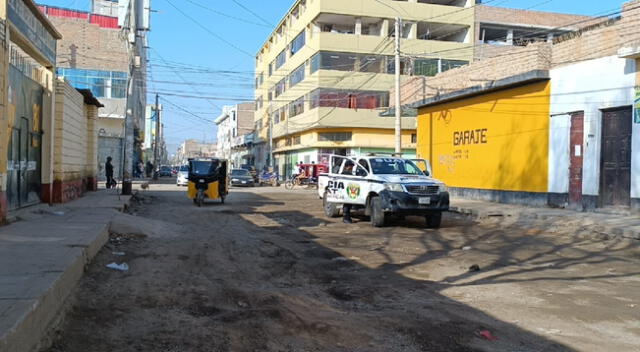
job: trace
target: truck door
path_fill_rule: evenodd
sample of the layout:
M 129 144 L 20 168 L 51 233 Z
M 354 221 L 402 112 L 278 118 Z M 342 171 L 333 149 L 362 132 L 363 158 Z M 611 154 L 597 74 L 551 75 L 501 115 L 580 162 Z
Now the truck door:
M 432 173 L 432 169 L 431 165 L 429 161 L 424 159 L 411 159 L 420 169 L 421 171 L 426 172 L 424 171 L 428 172 L 428 176 L 433 176 Z

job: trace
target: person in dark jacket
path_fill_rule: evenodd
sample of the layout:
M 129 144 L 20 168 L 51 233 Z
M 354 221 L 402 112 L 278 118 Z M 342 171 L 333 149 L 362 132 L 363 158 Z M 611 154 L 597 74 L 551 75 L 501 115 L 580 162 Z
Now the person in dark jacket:
M 112 159 L 109 155 L 105 164 L 105 173 L 107 181 L 106 182 L 106 188 L 109 189 L 113 187 L 115 182 L 114 177 L 113 179 L 114 169 L 112 163 Z

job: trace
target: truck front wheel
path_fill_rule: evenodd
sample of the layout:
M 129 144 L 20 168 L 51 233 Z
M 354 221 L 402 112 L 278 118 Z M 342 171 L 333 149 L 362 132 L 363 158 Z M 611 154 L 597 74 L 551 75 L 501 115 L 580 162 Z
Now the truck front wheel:
M 333 218 L 339 217 L 340 213 L 340 209 L 337 207 L 335 203 L 332 203 L 327 200 L 328 196 L 328 191 L 325 190 L 323 197 L 323 206 L 326 217 Z
M 432 229 L 436 229 L 440 228 L 442 219 L 442 213 L 434 213 L 436 214 L 431 214 L 426 216 L 427 229 L 428 228 Z
M 373 197 L 370 201 L 370 206 L 371 222 L 374 227 L 384 227 L 386 224 L 387 216 L 382 208 L 382 200 L 378 197 Z

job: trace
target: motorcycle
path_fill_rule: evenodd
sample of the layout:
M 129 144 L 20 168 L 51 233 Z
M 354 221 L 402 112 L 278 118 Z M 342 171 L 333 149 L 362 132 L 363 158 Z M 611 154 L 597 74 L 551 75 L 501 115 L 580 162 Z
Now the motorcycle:
M 275 172 L 264 171 L 262 174 L 260 174 L 258 182 L 260 186 L 265 185 L 270 185 L 274 187 L 279 187 L 280 185 L 279 181 L 278 174 Z

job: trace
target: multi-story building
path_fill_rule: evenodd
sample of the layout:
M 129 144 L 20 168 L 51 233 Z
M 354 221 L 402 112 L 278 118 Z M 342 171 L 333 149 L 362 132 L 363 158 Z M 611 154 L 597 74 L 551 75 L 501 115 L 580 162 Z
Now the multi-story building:
M 389 90 L 394 84 L 395 17 L 401 17 L 401 49 L 404 56 L 400 69 L 402 74 L 429 75 L 466 64 L 473 59 L 475 0 L 432 1 L 425 0 L 394 1 L 390 0 L 297 0 L 256 54 L 256 112 L 255 121 L 257 154 L 256 159 L 277 165 L 281 174 L 289 174 L 296 161 L 323 162 L 328 154 L 357 155 L 372 152 L 394 152 L 394 117 L 380 117 L 379 111 L 389 105 Z M 415 155 L 415 118 L 405 117 L 403 121 L 402 144 L 406 155 Z M 434 52 L 439 53 L 429 58 L 423 54 Z M 273 153 L 274 160 L 269 160 L 269 152 Z
M 122 162 L 125 132 L 124 125 L 127 100 L 127 85 L 129 74 L 129 52 L 126 41 L 122 38 L 117 17 L 49 6 L 40 6 L 41 10 L 64 36 L 58 41 L 57 74 L 65 79 L 73 86 L 80 89 L 89 89 L 100 101 L 105 106 L 98 111 L 98 163 L 103 166 L 107 157 L 112 157 L 115 175 L 122 179 Z M 100 175 L 104 178 L 104 169 Z
M 235 105 L 223 107 L 221 115 L 214 121 L 217 126 L 217 149 L 219 157 L 234 161 L 232 157 L 232 149 L 239 144 L 244 144 L 244 139 L 237 138 L 253 132 L 254 116 L 255 106 L 253 102 L 246 102 Z M 235 166 L 240 166 L 241 162 L 238 160 Z
M 217 145 L 214 143 L 209 143 L 201 142 L 197 140 L 193 139 L 189 139 L 184 141 L 178 148 L 175 157 L 176 162 L 180 164 L 186 163 L 189 158 L 208 158 L 217 157 Z

